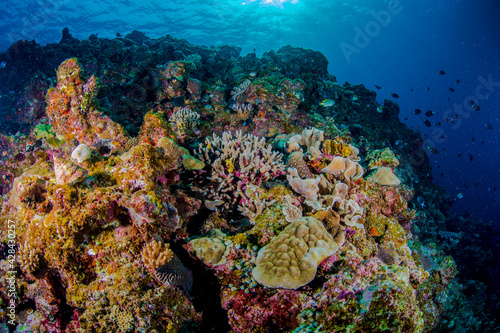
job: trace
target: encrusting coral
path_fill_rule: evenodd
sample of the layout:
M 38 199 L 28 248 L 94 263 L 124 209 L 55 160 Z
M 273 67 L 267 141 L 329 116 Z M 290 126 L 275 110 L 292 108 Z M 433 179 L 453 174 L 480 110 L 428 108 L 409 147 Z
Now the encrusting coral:
M 217 229 L 212 229 L 210 233 L 207 237 L 202 237 L 191 240 L 188 244 L 190 248 L 198 258 L 208 265 L 214 266 L 218 266 L 226 263 L 226 257 L 225 257 L 227 248 L 224 243 L 225 239 L 225 235 L 221 231 Z
M 47 93 L 46 99 L 47 105 L 46 112 L 55 131 L 69 141 L 75 139 L 89 147 L 95 144 L 100 140 L 110 140 L 110 150 L 97 151 L 101 154 L 106 155 L 112 151 L 123 147 L 127 139 L 121 126 L 115 123 L 108 117 L 103 116 L 96 108 L 94 104 L 98 88 L 98 83 L 96 78 L 92 75 L 85 83 L 82 78 L 82 71 L 77 59 L 71 58 L 63 62 L 59 67 L 57 71 L 57 84 L 55 88 L 50 88 Z

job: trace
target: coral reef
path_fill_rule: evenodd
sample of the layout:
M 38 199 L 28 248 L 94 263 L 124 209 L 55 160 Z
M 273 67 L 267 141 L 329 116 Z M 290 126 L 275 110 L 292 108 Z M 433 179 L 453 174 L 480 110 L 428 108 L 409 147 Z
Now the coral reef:
M 327 71 L 327 60 L 320 52 L 287 46 L 258 57 L 252 53 L 240 57 L 240 48 L 228 46 L 206 48 L 167 36 L 154 40 L 137 31 L 114 39 L 93 37 L 79 42 L 65 28 L 61 42 L 42 47 L 33 42 L 19 40 L 0 59 L 11 64 L 0 72 L 0 89 L 13 92 L 1 100 L 0 113 L 6 132 L 0 136 L 0 287 L 0 304 L 8 304 L 9 272 L 15 272 L 17 314 L 12 324 L 2 312 L 2 328 L 25 332 L 376 332 L 487 331 L 495 328 L 495 298 L 487 293 L 485 268 L 496 261 L 492 228 L 469 216 L 457 217 L 449 212 L 449 197 L 430 181 L 428 160 L 414 161 L 421 149 L 419 135 L 398 122 L 398 105 L 388 99 L 380 106 L 374 93 L 361 85 L 339 84 Z M 336 102 L 330 107 L 318 107 L 325 98 Z M 8 230 L 15 223 L 15 238 Z
M 324 259 L 334 254 L 343 244 L 344 238 L 341 236 L 339 241 L 335 242 L 333 238 L 319 221 L 311 217 L 304 217 L 295 220 L 267 245 L 259 251 L 256 261 L 256 267 L 252 270 L 252 275 L 256 281 L 268 287 L 276 288 L 295 289 L 307 284 L 314 279 L 317 267 Z

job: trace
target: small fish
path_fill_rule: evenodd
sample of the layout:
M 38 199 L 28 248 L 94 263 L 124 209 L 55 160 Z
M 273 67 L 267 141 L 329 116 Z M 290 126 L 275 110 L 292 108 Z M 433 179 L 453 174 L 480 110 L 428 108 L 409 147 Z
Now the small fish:
M 437 113 L 431 110 L 428 111 L 425 113 L 425 116 L 430 117 L 436 114 Z
M 439 122 L 439 121 L 435 123 L 435 126 L 441 126 L 442 125 L 441 122 Z
M 421 114 L 422 110 L 421 112 L 421 109 L 415 109 L 414 112 L 415 115 L 417 115 Z
M 426 87 L 428 88 L 425 90 L 429 91 L 430 89 L 430 87 Z
M 424 208 L 426 207 L 425 200 L 423 197 L 419 196 L 417 198 L 417 202 L 422 206 L 420 207 Z
M 335 105 L 335 101 L 334 101 L 330 99 L 327 99 L 323 100 L 320 104 L 321 106 L 328 107 Z
M 457 79 L 456 82 L 456 84 L 459 84 L 460 83 L 460 79 Z
M 475 142 L 475 138 L 473 136 L 472 138 L 472 142 Z
M 469 158 L 471 162 L 475 159 L 474 158 L 472 154 L 468 153 Z
M 475 111 L 479 111 L 480 109 L 480 108 L 479 104 L 473 104 L 472 107 Z
M 439 73 L 441 75 L 445 75 L 446 74 L 444 70 L 440 70 Z
M 493 128 L 491 124 L 490 123 L 486 123 L 485 126 L 488 130 L 492 130 Z
M 412 92 L 415 90 L 412 88 L 409 90 Z
M 392 93 L 391 96 L 395 98 L 399 98 L 399 95 L 395 93 Z
M 383 111 L 383 107 L 382 106 L 378 106 L 377 108 L 377 112 L 382 113 Z
M 6 67 L 7 63 L 4 61 L 3 60 L 0 64 L 0 68 L 2 68 L 2 69 Z
M 449 96 L 447 100 L 450 101 L 451 99 L 450 100 Z
M 438 148 L 437 150 L 436 148 L 431 146 L 427 146 L 427 149 L 432 153 L 435 155 L 439 154 Z
M 463 156 L 460 154 L 458 154 L 459 159 L 461 157 Z
M 378 85 L 375 85 L 376 89 L 380 90 L 382 87 Z
M 427 118 L 424 122 L 424 123 L 427 127 L 431 127 L 431 123 Z
M 353 101 L 357 101 L 359 99 L 355 94 L 352 98 Z
M 455 89 L 451 87 L 449 89 L 450 92 L 455 92 Z
M 457 196 L 460 200 L 461 199 L 463 198 L 463 194 L 462 193 L 458 193 Z

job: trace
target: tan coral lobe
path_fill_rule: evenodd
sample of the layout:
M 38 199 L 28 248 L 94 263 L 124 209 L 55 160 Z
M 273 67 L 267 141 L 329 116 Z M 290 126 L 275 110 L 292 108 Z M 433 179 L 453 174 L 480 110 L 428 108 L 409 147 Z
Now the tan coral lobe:
M 296 289 L 307 284 L 313 280 L 316 274 L 317 266 L 326 258 L 332 255 L 339 249 L 342 244 L 336 243 L 332 236 L 330 235 L 321 222 L 312 217 L 304 217 L 295 220 L 267 245 L 259 251 L 256 262 L 257 266 L 252 270 L 252 275 L 255 280 L 266 287 L 275 288 Z

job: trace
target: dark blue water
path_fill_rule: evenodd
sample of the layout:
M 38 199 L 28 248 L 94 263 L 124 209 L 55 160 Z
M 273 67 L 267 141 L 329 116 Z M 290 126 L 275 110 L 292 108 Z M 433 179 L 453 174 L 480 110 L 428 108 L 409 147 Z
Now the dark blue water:
M 453 209 L 457 212 L 469 211 L 499 226 L 500 172 L 500 120 L 500 27 L 498 21 L 500 6 L 498 1 L 445 0 L 357 1 L 280 0 L 231 0 L 119 1 L 11 1 L 4 1 L 0 13 L 0 51 L 7 49 L 13 41 L 21 39 L 35 40 L 42 44 L 59 42 L 62 28 L 68 27 L 75 38 L 84 39 L 95 33 L 100 37 L 113 38 L 117 33 L 126 34 L 137 28 L 151 37 L 159 37 L 166 34 L 185 39 L 192 43 L 206 45 L 235 44 L 243 49 L 242 54 L 256 50 L 257 54 L 289 44 L 319 50 L 330 60 L 329 71 L 338 78 L 339 83 L 363 84 L 377 92 L 380 100 L 391 98 L 401 106 L 400 119 L 411 127 L 420 131 L 426 139 L 425 145 L 438 154 L 429 153 L 436 183 L 445 187 L 456 200 Z M 423 114 L 430 109 L 436 113 L 429 118 Z M 423 110 L 419 116 L 412 113 L 415 108 Z M 475 102 L 477 111 L 471 109 L 471 101 Z M 431 122 L 430 128 L 423 123 L 427 119 Z M 395 92 L 400 98 L 391 97 Z

